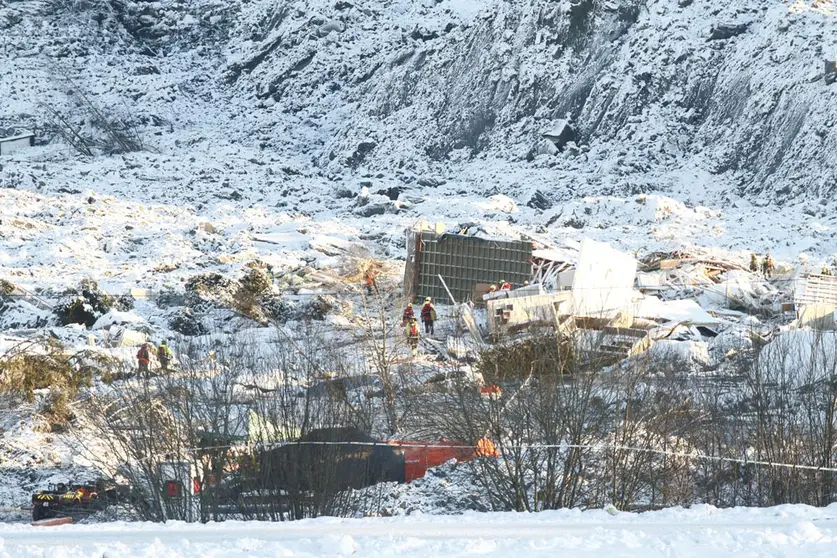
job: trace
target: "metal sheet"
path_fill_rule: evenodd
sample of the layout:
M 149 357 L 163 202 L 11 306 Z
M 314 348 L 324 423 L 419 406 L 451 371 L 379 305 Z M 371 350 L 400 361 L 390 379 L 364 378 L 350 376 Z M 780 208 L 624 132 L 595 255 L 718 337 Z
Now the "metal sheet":
M 455 299 L 459 302 L 472 299 L 475 285 L 479 283 L 497 284 L 501 280 L 506 280 L 514 286 L 520 286 L 531 278 L 532 241 L 518 241 L 487 239 L 451 234 L 437 234 L 426 231 L 418 232 L 414 231 L 408 237 L 408 255 L 405 270 L 405 293 L 420 300 L 430 295 L 437 304 L 448 304 L 449 298 L 438 276 L 443 277 Z M 409 250 L 414 246 L 412 254 Z

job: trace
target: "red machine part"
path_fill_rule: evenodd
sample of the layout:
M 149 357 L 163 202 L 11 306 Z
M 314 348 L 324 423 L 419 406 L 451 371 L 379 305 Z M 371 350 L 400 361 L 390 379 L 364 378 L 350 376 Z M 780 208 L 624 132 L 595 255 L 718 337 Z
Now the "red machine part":
M 387 443 L 403 448 L 405 459 L 405 481 L 409 483 L 418 478 L 423 477 L 428 469 L 442 464 L 454 458 L 458 461 L 471 461 L 477 457 L 498 455 L 494 444 L 486 438 L 482 438 L 477 444 L 476 449 L 471 445 L 460 442 L 454 442 L 444 439 L 437 442 L 411 441 L 391 441 Z
M 179 498 L 183 496 L 183 486 L 181 482 L 176 480 L 167 480 L 166 486 L 167 496 L 170 498 Z

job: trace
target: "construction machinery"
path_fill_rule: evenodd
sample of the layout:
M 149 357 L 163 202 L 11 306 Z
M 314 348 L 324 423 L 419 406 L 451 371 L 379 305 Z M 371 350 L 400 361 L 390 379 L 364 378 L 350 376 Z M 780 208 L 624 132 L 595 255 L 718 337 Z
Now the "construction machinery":
M 81 484 L 69 483 L 50 484 L 46 490 L 40 490 L 32 495 L 32 521 L 39 521 L 45 519 L 59 517 L 85 517 L 118 502 L 126 497 L 130 488 L 100 481 Z

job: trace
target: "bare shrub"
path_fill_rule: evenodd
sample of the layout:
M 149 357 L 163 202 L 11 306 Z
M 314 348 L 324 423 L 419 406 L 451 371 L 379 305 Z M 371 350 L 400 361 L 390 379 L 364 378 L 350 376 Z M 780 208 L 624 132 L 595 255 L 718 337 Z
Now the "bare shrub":
M 90 399 L 84 407 L 84 422 L 95 434 L 95 440 L 107 448 L 107 452 L 89 452 L 93 461 L 109 476 L 124 475 L 143 493 L 134 509 L 141 518 L 156 521 L 189 517 L 189 507 L 172 508 L 172 500 L 166 496 L 162 464 L 173 461 L 189 463 L 201 492 L 192 499 L 197 505 L 197 520 L 236 518 L 282 521 L 322 515 L 353 515 L 364 510 L 366 493 L 352 493 L 340 480 L 346 465 L 347 448 L 325 446 L 318 451 L 296 455 L 295 462 L 304 457 L 305 466 L 291 465 L 278 456 L 276 450 L 327 429 L 353 427 L 365 435 L 368 415 L 359 412 L 364 402 L 352 401 L 353 395 L 319 392 L 311 388 L 330 374 L 344 375 L 348 368 L 342 357 L 313 328 L 297 336 L 279 335 L 273 338 L 241 339 L 234 343 L 217 343 L 209 339 L 192 339 L 189 344 L 174 349 L 181 358 L 179 373 L 113 385 L 109 391 Z M 367 458 L 356 458 L 357 467 L 371 467 L 372 452 Z M 350 447 L 351 456 L 368 449 Z
M 61 82 L 66 94 L 74 108 L 68 111 L 44 102 L 39 106 L 52 118 L 47 127 L 55 129 L 62 138 L 79 154 L 90 157 L 98 153 L 103 153 L 108 155 L 141 151 L 147 149 L 139 130 L 137 118 L 132 114 L 126 103 L 122 103 L 123 114 L 117 116 L 112 106 L 104 108 L 94 102 L 89 91 L 75 82 L 67 71 L 56 67 L 57 80 Z M 75 1 L 70 9 L 87 9 L 88 2 Z M 79 124 L 79 115 L 84 119 Z

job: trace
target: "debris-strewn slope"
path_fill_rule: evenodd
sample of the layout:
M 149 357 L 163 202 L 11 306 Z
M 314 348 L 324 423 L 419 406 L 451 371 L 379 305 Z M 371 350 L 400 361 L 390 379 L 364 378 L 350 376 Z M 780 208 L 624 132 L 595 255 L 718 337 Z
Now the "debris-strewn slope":
M 676 188 L 699 200 L 706 198 L 705 185 L 765 203 L 801 197 L 818 200 L 832 193 L 836 174 L 827 156 L 836 149 L 834 90 L 823 77 L 824 60 L 837 56 L 834 9 L 832 1 L 786 3 L 607 0 L 509 2 L 462 0 L 384 2 L 380 0 L 220 3 L 203 0 L 180 2 L 39 2 L 31 0 L 0 7 L 0 20 L 13 40 L 4 47 L 14 76 L 0 91 L 11 103 L 0 116 L 0 124 L 45 124 L 51 120 L 42 103 L 69 110 L 67 78 L 89 89 L 90 98 L 114 112 L 129 112 L 159 149 L 204 150 L 209 142 L 219 157 L 262 173 L 250 160 L 272 160 L 279 153 L 289 175 L 320 167 L 332 176 L 362 168 L 404 176 L 436 170 L 438 174 L 489 174 L 464 165 L 472 158 L 500 162 L 527 175 L 492 177 L 513 193 L 535 176 L 553 200 L 588 193 L 617 193 Z M 531 161 L 538 153 L 555 151 L 539 137 L 563 118 L 571 121 L 579 147 Z M 265 154 L 238 158 L 223 151 L 228 142 Z M 261 185 L 281 187 L 266 176 Z

